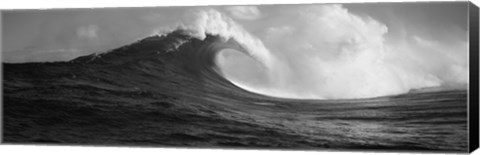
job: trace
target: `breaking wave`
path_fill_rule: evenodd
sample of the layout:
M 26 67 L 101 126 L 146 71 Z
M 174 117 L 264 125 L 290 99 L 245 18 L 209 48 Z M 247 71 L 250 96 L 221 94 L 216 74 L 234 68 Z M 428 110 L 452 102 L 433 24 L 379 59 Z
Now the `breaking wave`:
M 415 37 L 416 44 L 411 43 L 397 44 L 387 43 L 384 36 L 388 31 L 386 26 L 370 18 L 364 18 L 351 14 L 340 6 L 334 5 L 332 6 L 323 6 L 315 9 L 320 10 L 318 17 L 327 24 L 320 24 L 315 28 L 321 31 L 321 36 L 311 36 L 302 32 L 286 28 L 278 29 L 270 28 L 268 32 L 278 35 L 282 33 L 304 33 L 303 37 L 298 37 L 294 34 L 290 34 L 295 40 L 287 37 L 274 39 L 268 38 L 259 38 L 251 34 L 232 19 L 218 11 L 211 9 L 201 9 L 190 12 L 177 28 L 187 30 L 191 36 L 201 40 L 206 38 L 207 34 L 219 36 L 221 38 L 217 44 L 225 43 L 231 39 L 242 48 L 232 48 L 228 46 L 215 49 L 215 55 L 212 55 L 218 72 L 232 83 L 249 91 L 270 96 L 289 98 L 314 99 L 333 99 L 366 98 L 406 93 L 414 89 L 431 87 L 460 88 L 465 89 L 468 78 L 468 65 L 466 61 L 466 43 L 455 46 L 444 51 L 432 47 L 428 47 L 425 40 L 419 37 Z M 338 27 L 338 25 L 355 26 L 346 28 Z M 324 12 L 338 12 L 335 16 Z M 457 54 L 450 52 L 453 50 L 459 50 Z M 334 17 L 339 20 L 332 20 Z

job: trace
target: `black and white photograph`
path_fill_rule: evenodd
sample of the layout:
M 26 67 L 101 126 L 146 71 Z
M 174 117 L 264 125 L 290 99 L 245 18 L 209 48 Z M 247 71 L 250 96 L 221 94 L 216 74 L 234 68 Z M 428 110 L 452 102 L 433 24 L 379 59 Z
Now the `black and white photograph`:
M 19 9 L 1 10 L 2 106 L 2 144 L 136 147 L 283 150 L 304 150 L 387 151 L 467 153 L 478 146 L 478 124 L 473 128 L 468 122 L 479 118 L 469 118 L 469 114 L 478 114 L 478 7 L 468 1 L 434 2 L 411 2 L 276 4 L 164 6 L 150 7 Z M 476 28 L 472 30 L 470 13 L 476 9 Z M 476 146 L 471 144 L 470 132 L 476 132 Z M 476 32 L 476 42 L 472 42 L 471 32 Z M 471 80 L 476 80 L 474 87 L 477 92 L 472 92 Z M 476 65 L 469 57 L 476 55 Z M 475 95 L 477 104 L 468 98 Z M 476 74 L 470 71 L 476 66 Z M 477 44 L 474 52 L 472 44 Z

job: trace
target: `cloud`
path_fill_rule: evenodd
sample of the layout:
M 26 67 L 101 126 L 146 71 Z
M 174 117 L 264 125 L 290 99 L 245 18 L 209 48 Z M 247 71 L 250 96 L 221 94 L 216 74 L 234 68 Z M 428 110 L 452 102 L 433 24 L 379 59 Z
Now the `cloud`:
M 230 7 L 226 7 L 225 9 L 233 18 L 243 20 L 255 20 L 260 18 L 261 17 L 261 13 L 259 9 L 255 6 L 232 6 Z
M 98 35 L 99 27 L 95 25 L 87 25 L 89 26 L 84 26 L 77 28 L 77 36 L 82 39 L 93 39 L 98 38 Z

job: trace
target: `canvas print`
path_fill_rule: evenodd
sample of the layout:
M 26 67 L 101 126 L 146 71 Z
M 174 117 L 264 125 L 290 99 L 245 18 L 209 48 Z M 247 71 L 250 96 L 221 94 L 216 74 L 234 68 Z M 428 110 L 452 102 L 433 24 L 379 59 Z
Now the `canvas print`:
M 371 3 L 211 6 L 186 6 L 119 8 L 20 10 L 2 10 L 2 142 L 12 144 L 86 145 L 169 147 L 317 150 L 325 149 L 435 151 L 466 152 L 469 146 L 468 135 L 469 55 L 468 2 L 414 2 L 410 3 Z

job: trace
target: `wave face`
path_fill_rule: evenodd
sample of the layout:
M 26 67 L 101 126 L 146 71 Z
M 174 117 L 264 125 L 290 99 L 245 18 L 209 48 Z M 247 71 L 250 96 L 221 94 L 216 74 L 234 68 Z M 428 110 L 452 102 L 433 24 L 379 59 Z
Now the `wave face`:
M 11 64 L 4 64 L 3 95 L 4 120 L 3 141 L 9 143 L 28 143 L 105 145 L 178 146 L 211 147 L 248 147 L 304 149 L 331 148 L 417 150 L 439 150 L 464 151 L 468 150 L 467 127 L 467 92 L 462 90 L 450 91 L 418 92 L 395 96 L 367 99 L 345 100 L 300 100 L 271 97 L 245 90 L 241 85 L 232 83 L 232 79 L 244 76 L 235 72 L 230 73 L 224 69 L 238 66 L 229 66 L 232 60 L 228 57 L 233 56 L 256 70 L 242 70 L 251 74 L 264 74 L 271 66 L 249 53 L 242 43 L 231 38 L 227 40 L 217 35 L 206 34 L 201 40 L 188 30 L 177 30 L 165 35 L 149 37 L 132 44 L 104 53 L 85 56 L 66 62 Z M 262 84 L 265 79 L 258 79 L 257 84 Z

